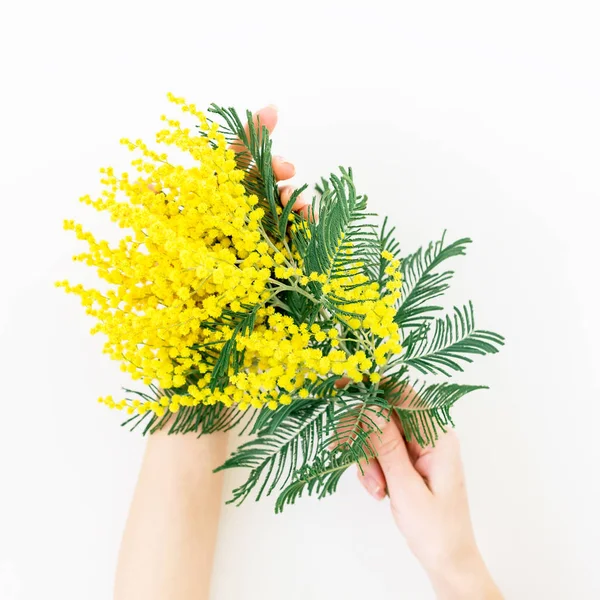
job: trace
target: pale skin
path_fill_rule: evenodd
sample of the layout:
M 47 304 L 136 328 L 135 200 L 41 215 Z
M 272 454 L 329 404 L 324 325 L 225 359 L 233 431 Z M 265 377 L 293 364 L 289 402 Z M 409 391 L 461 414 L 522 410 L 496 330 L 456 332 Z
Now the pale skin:
M 198 438 L 195 434 L 171 435 L 162 429 L 149 437 L 125 529 L 118 560 L 114 600 L 205 600 L 209 598 L 211 573 L 222 497 L 222 475 L 211 472 L 226 459 L 227 434 L 217 433 Z M 362 466 L 358 473 L 359 480 L 372 497 L 381 502 L 388 495 L 394 522 L 428 575 L 439 600 L 496 600 L 502 598 L 487 569 L 477 546 L 471 522 L 458 440 L 454 432 L 443 433 L 434 447 L 420 448 L 414 441 L 406 442 L 397 421 L 380 419 L 381 434 L 373 435 L 372 442 L 378 458 Z M 281 157 L 274 157 L 273 169 L 278 182 L 284 182 L 295 175 L 295 166 Z M 271 133 L 277 124 L 277 108 L 271 105 L 254 114 Z M 295 188 L 290 185 L 280 185 L 280 199 L 285 206 Z M 310 202 L 301 195 L 296 201 L 293 209 L 306 214 Z

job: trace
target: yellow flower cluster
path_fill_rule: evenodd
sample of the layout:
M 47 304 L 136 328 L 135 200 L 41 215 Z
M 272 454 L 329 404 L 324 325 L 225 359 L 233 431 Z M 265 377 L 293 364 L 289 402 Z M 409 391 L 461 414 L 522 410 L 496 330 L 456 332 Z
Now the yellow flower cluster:
M 166 153 L 157 153 L 141 141 L 121 140 L 124 145 L 142 155 L 131 162 L 137 176 L 117 175 L 111 167 L 102 169 L 104 190 L 98 199 L 85 196 L 80 201 L 108 214 L 119 227 L 130 232 L 115 245 L 99 239 L 74 221 L 65 221 L 65 228 L 87 243 L 87 251 L 73 258 L 95 268 L 104 283 L 100 289 L 90 289 L 64 281 L 56 284 L 79 296 L 88 314 L 98 321 L 92 332 L 106 335 L 105 352 L 134 378 L 172 392 L 157 400 L 114 400 L 111 396 L 99 399 L 107 405 L 134 413 L 177 411 L 182 407 L 221 402 L 228 406 L 276 408 L 297 398 L 311 397 L 310 383 L 335 375 L 361 381 L 366 377 L 376 384 L 380 377 L 376 368 L 385 364 L 392 353 L 400 352 L 399 331 L 393 320 L 401 282 L 398 261 L 384 254 L 389 281 L 383 291 L 360 272 L 360 264 L 355 262 L 344 279 L 334 279 L 319 273 L 304 273 L 301 257 L 285 242 L 271 240 L 262 226 L 264 212 L 257 195 L 248 194 L 242 182 L 247 174 L 237 166 L 235 156 L 218 127 L 192 105 L 170 95 L 170 100 L 197 119 L 201 134 L 182 126 L 180 122 L 163 117 L 167 127 L 157 133 L 156 141 L 186 154 L 188 166 L 172 163 Z M 323 295 L 333 295 L 344 312 L 322 329 L 319 324 L 298 323 L 275 309 L 282 291 L 294 290 L 316 301 L 307 284 L 318 285 Z M 238 368 L 229 367 L 224 388 L 210 389 L 212 368 L 224 344 L 233 336 L 236 320 L 257 306 L 253 330 L 235 337 L 235 349 L 243 358 Z M 348 329 L 364 341 L 364 350 L 348 353 L 341 333 Z

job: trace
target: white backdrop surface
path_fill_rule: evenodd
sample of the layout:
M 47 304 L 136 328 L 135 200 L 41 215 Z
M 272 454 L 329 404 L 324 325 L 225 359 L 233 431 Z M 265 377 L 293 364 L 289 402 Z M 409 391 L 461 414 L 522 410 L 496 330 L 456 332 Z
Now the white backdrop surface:
M 281 109 L 274 150 L 297 163 L 296 182 L 313 181 L 341 165 L 352 165 L 360 191 L 367 193 L 376 212 L 390 215 L 407 252 L 447 231 L 475 239 L 469 255 L 458 262 L 452 301 L 474 300 L 479 325 L 505 333 L 508 345 L 501 354 L 475 363 L 464 379 L 490 384 L 491 390 L 464 400 L 454 413 L 461 435 L 476 533 L 490 568 L 508 599 L 600 599 L 600 517 L 598 425 L 600 418 L 598 241 L 600 140 L 599 16 L 596 1 L 412 2 L 164 2 L 36 0 L 1 4 L 0 13 L 0 366 L 3 409 L 0 424 L 0 598 L 8 600 L 104 600 L 110 597 L 118 546 L 143 448 L 143 439 L 118 428 L 119 417 L 96 404 L 97 395 L 117 393 L 124 381 L 119 369 L 99 353 L 100 341 L 87 335 L 90 324 L 75 301 L 52 288 L 53 280 L 79 276 L 70 259 L 76 244 L 61 228 L 62 218 L 95 218 L 76 203 L 79 195 L 97 190 L 97 167 L 129 159 L 117 141 L 123 136 L 152 138 L 170 90 L 203 106 L 213 101 L 245 109 L 276 103 Z M 428 581 L 394 529 L 385 503 L 374 504 L 349 474 L 335 497 L 322 502 L 307 499 L 277 518 L 268 502 L 226 509 L 222 518 L 213 599 L 432 599 Z

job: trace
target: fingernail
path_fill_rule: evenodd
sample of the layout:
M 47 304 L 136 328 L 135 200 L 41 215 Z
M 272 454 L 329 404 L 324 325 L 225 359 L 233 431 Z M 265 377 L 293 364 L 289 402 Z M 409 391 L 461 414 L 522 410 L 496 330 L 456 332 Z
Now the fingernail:
M 290 162 L 286 160 L 283 156 L 277 155 L 276 154 L 273 158 L 279 162 L 283 163 L 281 164 L 286 164 L 292 166 L 290 167 L 294 167 L 293 163 Z
M 371 496 L 377 500 L 382 500 L 385 496 L 385 490 L 381 486 L 375 479 L 368 475 L 363 477 L 363 482 L 365 487 Z

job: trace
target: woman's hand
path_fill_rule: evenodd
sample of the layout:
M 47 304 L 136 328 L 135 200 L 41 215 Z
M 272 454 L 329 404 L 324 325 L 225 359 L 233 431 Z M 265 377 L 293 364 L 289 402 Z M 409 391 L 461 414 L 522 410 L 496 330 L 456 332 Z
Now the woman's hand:
M 487 569 L 477 547 L 471 522 L 458 438 L 452 430 L 441 435 L 434 447 L 421 448 L 415 441 L 406 442 L 396 419 L 387 420 L 380 416 L 381 435 L 373 435 L 372 442 L 378 458 L 362 466 L 364 471 L 358 473 L 360 481 L 373 497 L 381 501 L 388 492 L 394 519 L 412 551 L 427 571 L 438 597 L 445 600 L 493 600 L 502 598 Z

